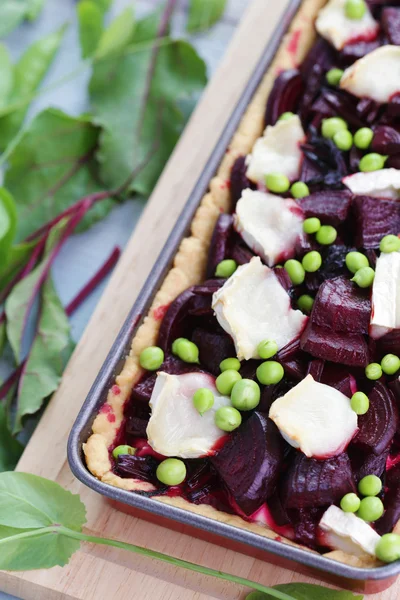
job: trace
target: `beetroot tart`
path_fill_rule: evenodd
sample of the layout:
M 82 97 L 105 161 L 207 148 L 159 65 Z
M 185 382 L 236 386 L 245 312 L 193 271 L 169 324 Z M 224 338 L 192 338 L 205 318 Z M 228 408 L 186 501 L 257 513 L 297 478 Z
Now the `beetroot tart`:
M 400 556 L 399 541 L 395 534 L 400 514 L 400 436 L 398 407 L 400 394 L 400 8 L 381 0 L 305 0 L 247 111 L 219 169 L 192 222 L 191 236 L 183 240 L 171 269 L 135 337 L 128 357 L 95 421 L 84 451 L 88 468 L 99 480 L 270 538 L 299 545 L 354 566 L 372 567 Z

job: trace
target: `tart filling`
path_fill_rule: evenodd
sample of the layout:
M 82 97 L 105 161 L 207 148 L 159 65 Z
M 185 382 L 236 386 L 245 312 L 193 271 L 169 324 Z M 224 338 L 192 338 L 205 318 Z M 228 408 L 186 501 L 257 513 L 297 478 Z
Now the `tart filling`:
M 171 270 L 133 342 L 131 354 L 94 423 L 93 433 L 84 448 L 89 470 L 101 480 L 272 538 L 276 536 L 339 560 L 361 566 L 374 566 L 400 555 L 400 539 L 384 536 L 395 530 L 400 514 L 400 453 L 399 449 L 400 355 L 400 204 L 398 200 L 400 161 L 400 112 L 398 108 L 398 66 L 400 9 L 353 0 L 305 0 L 274 65 L 254 98 L 224 161 L 192 223 L 192 236 L 184 240 Z M 319 37 L 305 56 L 315 33 L 314 16 Z

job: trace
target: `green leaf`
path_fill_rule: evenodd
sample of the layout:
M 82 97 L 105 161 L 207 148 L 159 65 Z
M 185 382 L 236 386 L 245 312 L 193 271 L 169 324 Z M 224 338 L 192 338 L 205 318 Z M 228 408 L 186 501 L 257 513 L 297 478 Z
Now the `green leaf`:
M 15 468 L 24 448 L 12 435 L 8 427 L 8 420 L 5 408 L 3 403 L 0 403 L 0 470 L 1 472 L 13 470 Z
M 111 6 L 113 2 L 113 0 L 94 0 L 98 6 L 102 9 L 103 13 L 107 12 Z
M 44 401 L 58 388 L 65 363 L 65 352 L 69 345 L 70 337 L 70 329 L 68 319 L 50 277 L 44 283 L 41 297 L 40 316 L 36 334 L 27 360 L 22 371 L 18 387 L 17 405 L 14 429 L 14 433 L 18 433 L 22 427 L 22 421 L 25 416 L 36 413 L 41 407 Z
M 291 584 L 283 584 L 272 587 L 273 589 L 284 593 L 293 598 L 293 600 L 363 600 L 363 595 L 355 595 L 351 592 L 347 591 L 341 591 L 329 589 L 318 585 L 301 583 L 293 583 Z M 251 592 L 246 598 L 246 600 L 273 600 L 273 596 L 267 593 L 259 592 Z
M 190 45 L 183 41 L 173 41 L 165 37 L 160 44 L 154 45 L 160 23 L 160 16 L 158 12 L 137 23 L 133 37 L 133 42 L 120 57 L 100 61 L 95 65 L 90 87 L 91 100 L 96 122 L 103 127 L 97 156 L 101 166 L 101 177 L 109 189 L 113 189 L 126 182 L 135 167 L 145 162 L 144 168 L 136 175 L 130 190 L 146 196 L 150 194 L 182 131 L 186 121 L 186 113 L 180 109 L 180 103 L 188 98 L 194 98 L 201 92 L 206 82 L 206 71 L 205 64 Z
M 28 7 L 26 14 L 26 18 L 31 21 L 35 20 L 38 17 L 44 6 L 45 0 L 29 0 Z
M 31 254 L 37 243 L 37 241 L 33 241 L 29 242 L 26 242 L 12 246 L 9 252 L 7 263 L 0 266 L 0 290 L 4 290 L 5 287 L 22 267 L 27 263 Z
M 66 28 L 62 27 L 57 31 L 41 39 L 28 48 L 14 68 L 14 85 L 8 103 L 13 104 L 24 99 L 35 91 L 39 86 L 50 66 L 60 46 Z M 0 118 L 0 149 L 4 150 L 20 128 L 24 120 L 29 105 L 16 110 L 11 113 Z
M 0 355 L 2 354 L 7 340 L 6 333 L 6 323 L 4 322 L 3 321 L 0 325 Z
M 111 24 L 108 29 L 105 30 L 99 41 L 98 47 L 95 56 L 97 59 L 118 53 L 124 48 L 131 38 L 135 22 L 132 8 L 128 7 L 119 15 L 115 19 Z
M 23 538 L 7 537 L 0 541 L 0 569 L 7 570 L 21 571 L 34 569 L 51 568 L 55 566 L 64 566 L 68 564 L 70 557 L 80 548 L 80 541 L 76 540 L 47 531 L 39 534 L 33 531 L 29 537 Z
M 79 496 L 65 490 L 56 483 L 35 475 L 16 472 L 0 473 L 0 525 L 21 530 L 25 530 L 46 527 L 53 525 L 61 525 L 75 531 L 80 531 L 86 520 L 86 512 L 84 504 L 80 500 Z M 0 555 L 4 553 L 0 550 Z
M 80 41 L 83 59 L 92 55 L 96 50 L 103 32 L 103 20 L 104 14 L 102 8 L 93 0 L 81 0 L 77 6 L 77 12 L 78 16 Z
M 3 37 L 7 35 L 17 27 L 25 18 L 28 6 L 27 0 L 3 0 L 0 4 L 0 37 Z
M 14 80 L 14 76 L 13 67 L 8 50 L 4 44 L 0 44 L 0 109 L 6 106 L 8 102 L 10 94 L 12 90 Z
M 206 30 L 220 20 L 225 11 L 227 0 L 190 0 L 188 23 L 187 24 L 187 31 L 192 33 Z
M 17 212 L 13 197 L 10 194 L 6 189 L 0 187 L 0 264 L 7 264 L 10 249 L 16 233 L 17 221 Z
M 22 240 L 48 221 L 83 197 L 100 189 L 96 176 L 96 166 L 94 156 L 97 146 L 99 129 L 94 126 L 89 118 L 83 116 L 75 118 L 55 109 L 47 109 L 36 117 L 9 156 L 9 167 L 5 175 L 5 185 L 15 198 L 18 214 L 18 222 L 17 239 Z M 96 204 L 82 222 L 82 228 L 106 216 L 113 203 L 110 199 Z
M 38 287 L 40 280 L 47 265 L 47 259 L 52 250 L 59 240 L 63 232 L 65 225 L 65 221 L 61 221 L 57 226 L 52 229 L 46 244 L 45 254 L 41 263 L 28 275 L 19 282 L 8 296 L 5 305 L 5 310 L 7 318 L 7 337 L 13 351 L 17 363 L 20 364 L 21 352 L 21 347 L 23 343 L 29 317 L 35 300 L 39 291 Z

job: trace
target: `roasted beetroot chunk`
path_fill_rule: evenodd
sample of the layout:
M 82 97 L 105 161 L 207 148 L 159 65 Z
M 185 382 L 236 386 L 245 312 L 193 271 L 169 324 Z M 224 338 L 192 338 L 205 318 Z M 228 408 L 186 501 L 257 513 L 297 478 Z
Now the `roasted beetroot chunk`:
M 400 45 L 400 8 L 388 7 L 383 9 L 381 17 L 381 22 L 382 28 L 388 39 L 390 44 L 396 45 Z
M 199 356 L 201 365 L 208 371 L 216 376 L 220 374 L 220 370 L 219 365 L 224 359 L 235 356 L 235 348 L 232 340 L 221 328 L 221 332 L 210 332 L 204 329 L 196 328 L 191 339 L 196 344 L 199 349 Z
M 388 126 L 382 125 L 374 128 L 374 137 L 371 144 L 371 150 L 375 152 L 380 153 L 384 155 L 394 155 L 400 153 L 400 134 L 395 128 Z
M 313 508 L 291 509 L 289 512 L 294 529 L 294 540 L 299 543 L 315 549 L 318 545 L 318 525 L 327 507 L 321 508 Z
M 324 460 L 319 460 L 308 458 L 298 451 L 283 480 L 281 490 L 281 496 L 283 504 L 286 508 L 293 508 L 297 509 L 326 506 L 339 502 L 346 493 L 355 491 L 355 485 L 349 457 L 345 452 L 335 457 Z
M 327 190 L 314 193 L 297 201 L 304 212 L 306 217 L 317 217 L 325 224 L 336 226 L 346 220 L 348 216 L 351 204 L 351 193 L 344 190 L 339 191 Z
M 339 364 L 325 362 L 323 370 L 320 378 L 320 382 L 335 388 L 345 395 L 351 397 L 357 390 L 356 380 L 352 373 L 349 373 L 349 369 Z
M 274 125 L 282 113 L 286 112 L 296 112 L 299 103 L 299 99 L 303 89 L 303 81 L 299 71 L 296 69 L 284 71 L 276 78 L 268 100 L 266 111 L 265 120 L 265 125 Z
M 240 198 L 244 189 L 255 187 L 246 176 L 247 169 L 245 156 L 241 156 L 236 159 L 231 171 L 230 185 L 230 189 L 233 206 L 236 206 L 236 204 Z
M 381 199 L 364 196 L 358 196 L 353 199 L 353 207 L 355 219 L 355 245 L 360 248 L 378 248 L 382 237 L 389 234 L 393 234 L 397 235 L 400 231 L 400 203 Z
M 391 532 L 394 527 L 400 518 L 400 463 L 388 471 L 386 477 L 386 484 L 387 490 L 384 497 L 385 514 L 376 522 L 375 526 L 378 533 L 382 535 Z
M 217 265 L 226 258 L 228 258 L 227 253 L 229 240 L 233 227 L 233 219 L 231 215 L 227 214 L 221 214 L 218 218 L 211 241 L 208 257 L 207 269 L 206 270 L 208 279 L 214 277 Z
M 364 477 L 368 475 L 375 475 L 381 478 L 385 472 L 386 462 L 389 452 L 389 448 L 379 455 L 372 452 L 366 453 L 355 446 L 347 448 L 353 470 L 354 478 L 357 484 Z
M 133 478 L 152 483 L 157 483 L 156 470 L 159 463 L 156 459 L 151 456 L 142 457 L 131 455 L 119 455 L 115 469 L 115 470 L 118 475 L 124 478 Z
M 365 367 L 369 362 L 369 352 L 368 345 L 362 335 L 356 334 L 348 334 L 341 332 L 337 332 L 317 326 L 310 319 L 300 339 L 302 350 L 317 358 L 354 367 Z
M 379 455 L 385 451 L 391 443 L 395 434 L 399 420 L 398 411 L 394 397 L 391 391 L 381 382 L 377 382 L 369 394 L 370 407 L 366 414 L 359 416 L 358 423 L 359 427 L 359 431 L 351 443 L 367 452 L 372 452 Z
M 255 412 L 232 434 L 224 447 L 210 460 L 241 510 L 247 515 L 254 513 L 274 492 L 276 481 L 283 464 L 284 454 L 284 442 L 273 422 L 261 413 Z
M 370 291 L 362 289 L 345 277 L 338 277 L 324 282 L 320 287 L 315 300 L 311 316 L 312 322 L 321 327 L 325 327 L 334 331 L 364 334 L 368 333 L 371 311 Z

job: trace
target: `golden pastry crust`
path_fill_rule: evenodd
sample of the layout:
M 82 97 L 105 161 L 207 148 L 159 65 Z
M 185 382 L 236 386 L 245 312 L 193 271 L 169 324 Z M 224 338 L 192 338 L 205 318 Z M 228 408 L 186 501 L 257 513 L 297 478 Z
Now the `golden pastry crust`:
M 262 81 L 239 125 L 215 177 L 211 180 L 209 191 L 202 200 L 192 222 L 191 236 L 182 241 L 173 266 L 155 297 L 149 313 L 136 333 L 129 355 L 121 372 L 116 378 L 116 383 L 109 392 L 107 400 L 93 423 L 93 433 L 83 447 L 88 469 L 99 479 L 107 484 L 131 491 L 148 491 L 156 489 L 151 484 L 133 479 L 120 478 L 111 471 L 109 449 L 123 420 L 123 406 L 130 396 L 131 390 L 142 374 L 138 359 L 142 349 L 156 343 L 159 328 L 165 308 L 182 292 L 190 286 L 201 282 L 204 278 L 208 249 L 216 222 L 221 212 L 228 212 L 230 207 L 230 195 L 227 183 L 232 166 L 238 156 L 249 153 L 258 137 L 263 133 L 265 106 L 276 75 L 282 70 L 295 67 L 303 61 L 315 38 L 314 20 L 319 10 L 327 0 L 304 0 L 268 71 Z M 238 516 L 225 513 L 206 505 L 194 505 L 179 497 L 154 496 L 159 501 L 249 531 L 270 539 L 279 539 L 284 543 L 298 547 L 304 547 L 280 536 L 265 525 L 247 522 Z M 359 567 L 376 567 L 379 563 L 371 557 L 355 557 L 340 551 L 326 553 L 328 558 Z

